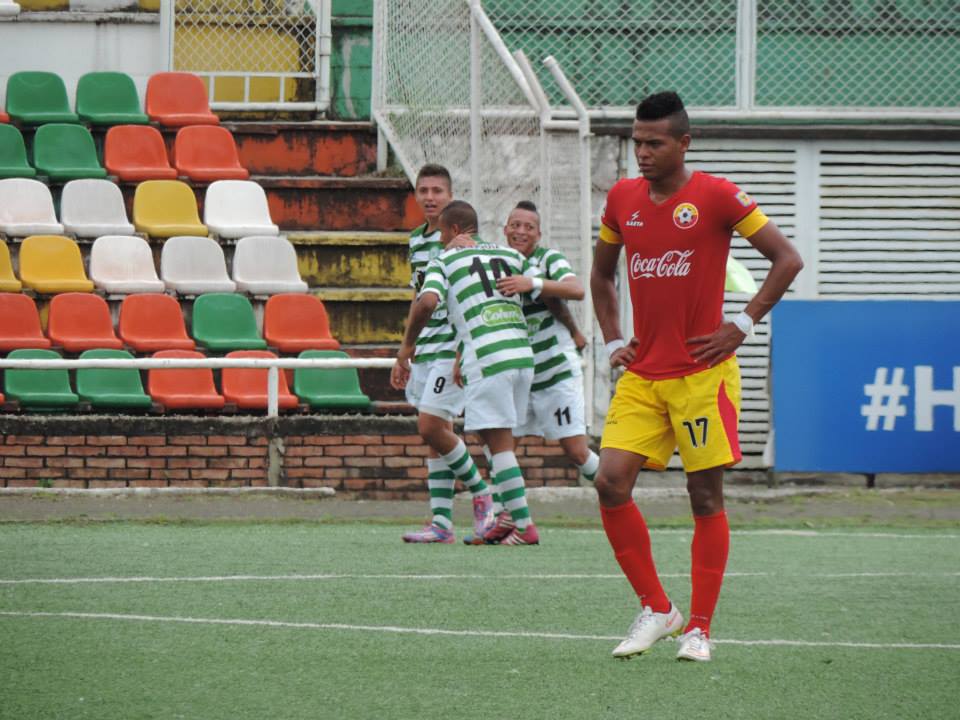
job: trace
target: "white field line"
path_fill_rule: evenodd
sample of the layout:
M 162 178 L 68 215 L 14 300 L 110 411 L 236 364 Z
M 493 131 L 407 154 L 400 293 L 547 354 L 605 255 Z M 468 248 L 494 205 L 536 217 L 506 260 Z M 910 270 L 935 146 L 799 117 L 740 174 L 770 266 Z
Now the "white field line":
M 108 620 L 207 625 L 258 627 L 294 629 L 370 632 L 432 636 L 443 636 L 598 641 L 620 641 L 620 636 L 586 635 L 563 633 L 512 631 L 458 630 L 431 628 L 364 625 L 336 623 L 294 622 L 276 620 L 203 618 L 130 614 L 72 612 L 34 612 L 0 611 L 0 617 L 17 618 L 48 618 L 95 620 Z M 922 649 L 960 650 L 960 644 L 934 643 L 868 643 L 837 641 L 816 641 L 773 639 L 759 640 L 721 639 L 713 641 L 719 645 L 814 647 L 848 648 L 874 650 L 901 649 Z
M 474 580 L 484 581 L 495 580 L 521 581 L 560 580 L 623 580 L 623 573 L 571 573 L 567 574 L 499 574 L 493 575 L 471 574 L 296 574 L 272 575 L 175 576 L 122 576 L 0 579 L 0 586 L 35 585 L 110 584 L 261 582 L 300 582 L 348 580 L 447 581 Z M 960 578 L 959 572 L 879 572 L 817 573 L 790 575 L 770 572 L 726 572 L 724 578 L 753 577 L 771 577 L 825 579 L 926 577 L 931 578 Z M 660 578 L 681 579 L 689 577 L 689 573 L 661 573 Z

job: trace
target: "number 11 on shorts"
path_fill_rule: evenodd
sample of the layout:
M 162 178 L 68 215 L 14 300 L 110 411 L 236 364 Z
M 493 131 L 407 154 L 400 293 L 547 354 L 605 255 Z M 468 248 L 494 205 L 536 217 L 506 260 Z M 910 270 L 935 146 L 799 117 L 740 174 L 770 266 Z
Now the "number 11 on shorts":
M 692 421 L 682 421 L 690 435 L 691 443 L 694 448 L 703 447 L 707 446 L 708 421 L 708 417 L 699 417 Z M 697 429 L 701 430 L 698 437 Z

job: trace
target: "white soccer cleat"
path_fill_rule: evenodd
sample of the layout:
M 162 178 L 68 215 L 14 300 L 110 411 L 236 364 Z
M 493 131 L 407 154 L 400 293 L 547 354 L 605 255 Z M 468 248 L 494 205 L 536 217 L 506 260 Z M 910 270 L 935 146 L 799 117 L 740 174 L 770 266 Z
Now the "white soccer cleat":
M 707 662 L 711 660 L 711 643 L 707 636 L 703 634 L 700 628 L 694 628 L 678 638 L 679 648 L 677 654 L 677 660 L 683 660 L 701 662 Z
M 670 609 L 667 613 L 656 613 L 648 606 L 644 607 L 631 626 L 625 639 L 613 650 L 612 655 L 618 658 L 627 658 L 647 651 L 659 640 L 666 637 L 679 635 L 683 625 L 683 617 L 674 605 Z

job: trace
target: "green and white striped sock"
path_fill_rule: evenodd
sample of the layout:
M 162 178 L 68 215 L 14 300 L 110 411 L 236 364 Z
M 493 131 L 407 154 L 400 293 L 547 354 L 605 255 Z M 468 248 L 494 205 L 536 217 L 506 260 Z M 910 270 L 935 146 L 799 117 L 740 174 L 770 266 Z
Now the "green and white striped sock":
M 489 472 L 489 476 L 494 485 L 492 492 L 493 510 L 494 516 L 498 515 L 505 510 L 500 494 L 496 488 L 492 463 L 492 455 L 488 446 L 484 443 L 482 450 L 486 459 Z
M 514 453 L 510 451 L 505 451 L 492 456 L 492 469 L 496 486 L 505 507 L 509 512 L 518 529 L 523 530 L 531 523 L 530 513 L 525 496 L 525 486 L 522 474 Z
M 463 440 L 458 440 L 457 444 L 453 450 L 447 454 L 442 456 L 442 459 L 453 473 L 475 497 L 489 494 L 489 488 L 483 480 L 476 465 L 468 451 Z
M 432 523 L 447 529 L 451 529 L 453 525 L 452 518 L 452 512 L 455 484 L 454 474 L 450 470 L 442 458 L 428 458 L 427 462 L 428 472 L 428 487 L 430 495 L 430 504 L 432 515 Z
M 593 483 L 597 472 L 599 468 L 599 456 L 591 450 L 586 461 L 586 462 L 578 467 L 579 470 L 582 476 L 592 483 Z

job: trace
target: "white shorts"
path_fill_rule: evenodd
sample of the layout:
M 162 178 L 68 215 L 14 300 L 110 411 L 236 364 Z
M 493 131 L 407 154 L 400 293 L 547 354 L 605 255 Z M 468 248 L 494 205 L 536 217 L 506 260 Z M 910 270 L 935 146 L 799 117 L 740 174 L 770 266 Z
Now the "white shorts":
M 533 368 L 523 368 L 504 371 L 493 376 L 468 383 L 466 387 L 466 405 L 464 430 L 469 431 L 516 427 L 526 415 L 533 375 Z
M 528 409 L 524 422 L 513 431 L 514 436 L 536 435 L 552 440 L 582 435 L 586 433 L 584 414 L 584 399 L 582 383 L 582 376 L 576 376 L 562 381 L 550 387 L 531 393 Z
M 453 381 L 454 359 L 422 363 L 411 363 L 411 374 L 405 389 L 407 401 L 421 412 L 439 417 L 451 421 L 460 415 L 464 410 L 465 398 L 464 390 Z

